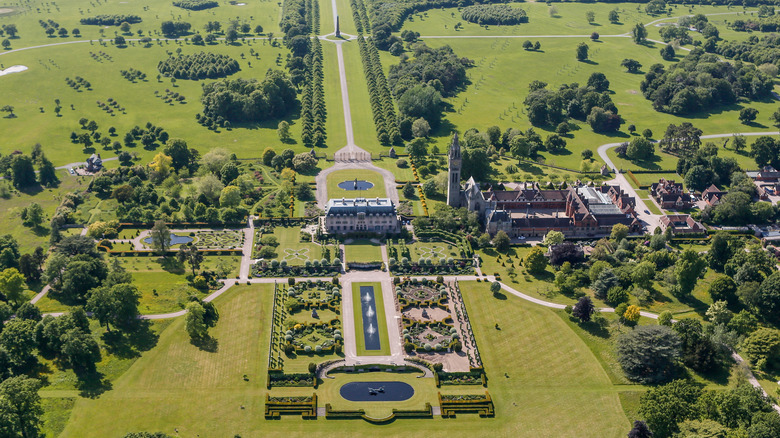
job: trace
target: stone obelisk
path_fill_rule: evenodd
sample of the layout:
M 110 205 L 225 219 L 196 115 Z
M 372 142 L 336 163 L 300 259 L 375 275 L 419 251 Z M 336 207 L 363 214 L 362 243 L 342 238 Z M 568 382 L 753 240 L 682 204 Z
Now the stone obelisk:
M 335 36 L 338 38 L 340 38 L 340 31 L 339 16 L 337 16 L 336 19 L 336 27 Z

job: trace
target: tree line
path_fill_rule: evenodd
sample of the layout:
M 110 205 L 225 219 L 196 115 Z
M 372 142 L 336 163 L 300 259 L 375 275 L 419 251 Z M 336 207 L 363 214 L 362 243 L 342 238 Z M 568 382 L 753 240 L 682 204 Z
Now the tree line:
M 401 140 L 401 134 L 399 128 L 392 94 L 383 70 L 378 50 L 374 43 L 372 38 L 363 38 L 362 34 L 358 34 L 358 40 L 364 73 L 368 87 L 377 136 L 381 144 L 388 145 L 392 143 L 399 144 Z
M 529 22 L 525 10 L 518 8 L 514 8 L 504 4 L 478 4 L 462 8 L 461 17 L 466 21 L 483 25 L 512 25 Z
M 177 79 L 187 79 L 196 80 L 208 78 L 213 79 L 227 76 L 235 73 L 240 70 L 238 62 L 227 55 L 208 52 L 200 52 L 189 55 L 179 55 L 175 57 L 171 56 L 164 60 L 158 63 L 158 71 L 167 77 L 173 77 Z
M 302 130 L 301 139 L 304 145 L 309 148 L 313 146 L 324 147 L 327 136 L 325 128 L 326 116 L 326 107 L 324 97 L 324 85 L 323 56 L 322 46 L 320 40 L 315 38 L 310 43 L 312 47 L 310 55 L 302 60 L 309 62 L 305 65 L 305 77 L 301 100 L 301 116 Z

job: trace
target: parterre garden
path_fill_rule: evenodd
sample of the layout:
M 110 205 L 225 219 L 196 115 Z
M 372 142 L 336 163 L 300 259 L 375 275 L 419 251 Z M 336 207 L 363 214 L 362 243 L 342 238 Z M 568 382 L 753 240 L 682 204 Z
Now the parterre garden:
M 338 358 L 343 352 L 343 339 L 341 319 L 341 288 L 336 284 L 319 280 L 295 283 L 294 285 L 279 285 L 274 288 L 273 323 L 268 358 L 269 386 L 314 386 L 314 376 L 305 374 L 309 371 L 307 363 L 315 363 Z

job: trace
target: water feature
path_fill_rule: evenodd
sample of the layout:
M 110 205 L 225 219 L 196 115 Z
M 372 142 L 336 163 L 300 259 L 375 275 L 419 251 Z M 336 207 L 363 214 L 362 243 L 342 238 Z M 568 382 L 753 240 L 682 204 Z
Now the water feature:
M 370 182 L 356 179 L 352 180 L 344 181 L 338 184 L 338 187 L 344 190 L 350 191 L 363 190 L 367 190 L 373 188 L 374 184 Z
M 352 382 L 344 384 L 340 389 L 340 395 L 345 399 L 351 401 L 402 401 L 407 400 L 414 395 L 414 388 L 410 385 L 404 382 L 394 381 L 377 381 L 373 382 Z
M 173 246 L 176 245 L 189 243 L 195 240 L 189 236 L 182 236 L 171 233 L 169 241 L 169 246 Z M 142 241 L 148 245 L 152 245 L 152 238 L 151 236 L 144 239 Z
M 381 344 L 377 329 L 378 323 L 374 298 L 374 290 L 373 286 L 360 286 L 361 308 L 365 349 L 368 350 L 381 350 Z

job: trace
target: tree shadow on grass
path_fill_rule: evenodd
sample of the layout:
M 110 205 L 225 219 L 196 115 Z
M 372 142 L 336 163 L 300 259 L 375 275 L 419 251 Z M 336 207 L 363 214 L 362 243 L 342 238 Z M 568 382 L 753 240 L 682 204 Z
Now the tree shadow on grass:
M 190 343 L 195 346 L 199 349 L 210 353 L 214 353 L 218 352 L 219 344 L 217 339 L 207 334 L 200 338 L 191 338 Z
M 162 258 L 159 258 L 153 261 L 160 265 L 162 269 L 166 271 L 173 274 L 185 274 L 185 269 L 184 264 L 180 262 L 174 257 L 166 257 Z
M 628 160 L 633 164 L 643 169 L 652 170 L 662 170 L 662 168 L 658 163 L 662 161 L 661 157 L 657 154 L 653 154 L 650 158 L 642 160 Z
M 86 398 L 97 398 L 105 392 L 111 390 L 113 386 L 109 380 L 105 379 L 103 373 L 100 372 L 94 369 L 73 369 L 78 379 L 76 387 L 79 391 L 79 395 Z
M 605 339 L 609 338 L 611 336 L 609 330 L 605 327 L 592 320 L 591 321 L 578 323 L 579 327 L 590 334 L 597 337 Z
M 523 172 L 528 173 L 535 175 L 542 175 L 546 172 L 539 166 L 535 165 L 525 162 L 521 162 L 517 164 L 518 169 Z
M 123 359 L 135 358 L 140 356 L 142 352 L 147 351 L 156 346 L 159 336 L 158 334 L 151 330 L 151 321 L 139 319 L 133 322 L 132 326 L 122 330 L 107 331 L 101 337 L 106 349 L 108 353 Z

